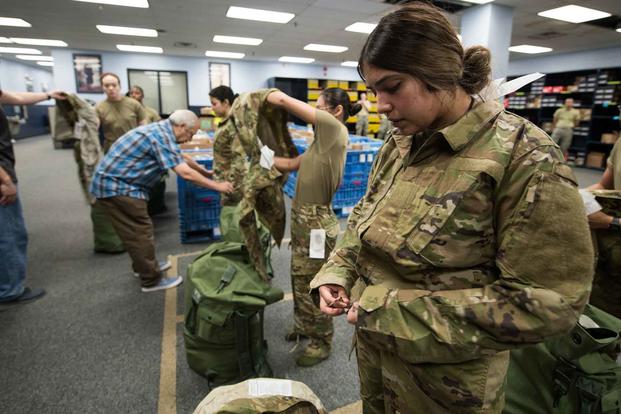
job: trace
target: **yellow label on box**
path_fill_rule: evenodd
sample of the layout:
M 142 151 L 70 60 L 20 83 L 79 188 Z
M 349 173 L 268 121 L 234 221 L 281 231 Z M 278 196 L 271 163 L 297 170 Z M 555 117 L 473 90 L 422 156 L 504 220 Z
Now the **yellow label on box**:
M 316 79 L 308 79 L 307 83 L 308 87 L 309 88 L 314 89 L 318 89 L 319 87 L 319 81 Z
M 316 91 L 310 90 L 308 92 L 308 100 L 318 100 L 318 99 L 320 95 L 320 91 Z
M 334 88 L 339 87 L 339 85 L 338 81 L 334 80 L 328 80 L 327 83 L 327 87 L 330 88 Z
M 349 89 L 349 82 L 347 81 L 339 81 L 339 87 L 346 90 Z

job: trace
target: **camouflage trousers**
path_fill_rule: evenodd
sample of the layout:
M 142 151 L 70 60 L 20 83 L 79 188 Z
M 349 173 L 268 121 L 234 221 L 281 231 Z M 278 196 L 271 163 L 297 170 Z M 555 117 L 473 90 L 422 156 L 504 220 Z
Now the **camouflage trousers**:
M 294 331 L 312 338 L 324 340 L 331 344 L 333 332 L 333 325 L 332 318 L 322 313 L 319 308 L 315 305 L 309 292 L 309 286 L 311 281 L 326 261 L 329 254 L 335 245 L 339 230 L 338 221 L 330 206 L 303 204 L 293 206 L 291 210 L 291 246 L 292 250 L 291 273 L 294 308 Z M 324 229 L 326 233 L 325 248 L 325 257 L 321 259 L 309 258 L 310 236 L 312 229 Z
M 598 230 L 591 233 L 594 241 L 597 259 L 597 265 L 590 299 L 590 303 L 598 308 L 621 319 L 621 233 L 609 230 Z
M 504 390 L 509 360 L 509 351 L 500 352 L 492 356 L 454 364 L 412 364 L 384 347 L 378 346 L 383 340 L 376 341 L 375 337 L 383 334 L 356 329 L 356 351 L 360 382 L 360 391 L 364 414 L 397 413 L 453 414 L 470 413 L 501 413 L 504 406 Z

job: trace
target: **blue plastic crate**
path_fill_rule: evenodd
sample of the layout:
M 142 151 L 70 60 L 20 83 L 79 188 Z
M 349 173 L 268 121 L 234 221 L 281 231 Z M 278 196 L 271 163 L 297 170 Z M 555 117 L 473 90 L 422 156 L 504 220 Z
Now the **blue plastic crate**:
M 220 197 L 218 192 L 201 187 L 184 180 L 180 177 L 177 177 L 180 237 L 182 243 L 198 242 L 216 239 L 219 235 Z
M 333 208 L 338 208 L 349 207 L 354 205 L 363 197 L 366 192 L 366 182 L 357 182 L 343 183 L 339 188 L 335 194 L 333 198 L 332 203 Z

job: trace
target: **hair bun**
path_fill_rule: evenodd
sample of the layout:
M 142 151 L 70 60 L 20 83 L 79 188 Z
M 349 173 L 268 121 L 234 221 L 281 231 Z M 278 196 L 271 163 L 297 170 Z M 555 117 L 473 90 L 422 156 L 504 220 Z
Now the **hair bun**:
M 358 103 L 355 103 L 351 105 L 349 109 L 349 116 L 351 116 L 355 115 L 362 109 L 362 105 Z
M 482 46 L 473 46 L 466 49 L 464 55 L 464 65 L 463 76 L 460 82 L 460 84 L 468 94 L 475 94 L 479 92 L 489 83 L 491 68 L 491 55 L 490 50 Z

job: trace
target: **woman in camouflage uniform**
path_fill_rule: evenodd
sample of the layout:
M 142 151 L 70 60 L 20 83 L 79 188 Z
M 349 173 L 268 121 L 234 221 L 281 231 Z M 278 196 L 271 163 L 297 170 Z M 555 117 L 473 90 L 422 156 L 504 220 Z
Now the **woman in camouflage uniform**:
M 464 50 L 454 29 L 438 8 L 417 2 L 385 15 L 366 41 L 359 62 L 359 72 L 378 99 L 378 112 L 386 114 L 394 126 L 374 162 L 366 194 L 352 211 L 346 233 L 311 283 L 324 313 L 335 316 L 347 312 L 349 321 L 356 324 L 356 347 L 364 413 L 500 413 L 504 405 L 504 386 L 511 348 L 535 343 L 571 330 L 587 301 L 592 277 L 593 254 L 585 214 L 574 175 L 550 137 L 528 121 L 504 110 L 497 101 L 485 101 L 477 95 L 489 83 L 490 53 L 480 45 Z
M 346 119 L 360 110 L 360 104 L 351 104 L 348 94 L 340 88 L 330 88 L 322 91 L 315 108 L 281 92 L 273 92 L 267 97 L 268 102 L 281 107 L 305 122 L 313 124 L 315 133 L 313 142 L 304 154 L 293 159 L 275 157 L 274 161 L 276 168 L 282 171 L 298 171 L 296 189 L 291 211 L 291 245 L 292 249 L 291 274 L 294 303 L 294 330 L 286 335 L 288 340 L 295 340 L 300 336 L 312 339 L 295 362 L 301 366 L 312 366 L 326 359 L 330 354 L 333 332 L 332 319 L 321 312 L 308 293 L 309 283 L 324 263 L 327 256 L 335 244 L 339 229 L 338 221 L 331 207 L 332 198 L 342 180 L 348 139 L 348 131 L 345 125 Z

